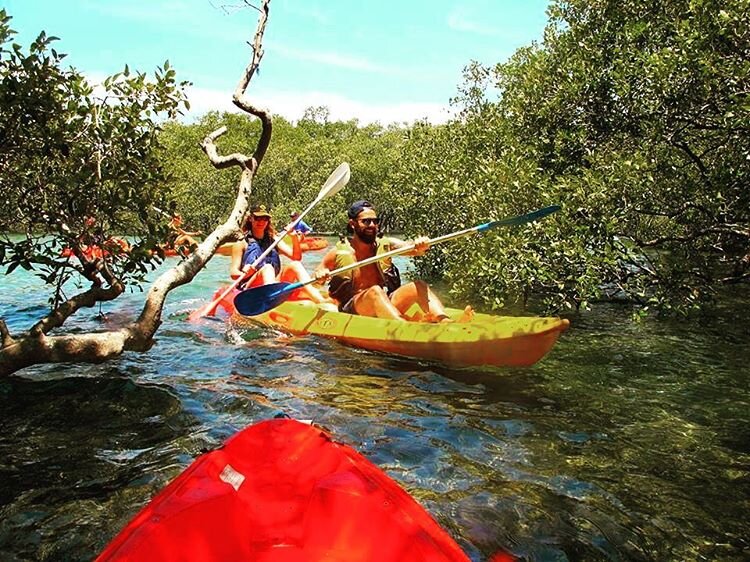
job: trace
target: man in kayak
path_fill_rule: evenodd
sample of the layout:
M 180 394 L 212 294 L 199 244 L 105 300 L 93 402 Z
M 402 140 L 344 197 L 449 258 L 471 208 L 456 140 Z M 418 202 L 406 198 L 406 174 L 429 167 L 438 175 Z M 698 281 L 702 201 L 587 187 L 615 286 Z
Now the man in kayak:
M 401 285 L 398 271 L 388 258 L 330 279 L 329 293 L 339 304 L 340 312 L 397 320 L 419 320 L 437 322 L 450 320 L 442 303 L 425 282 L 420 280 Z M 379 218 L 373 205 L 369 201 L 359 200 L 349 207 L 347 231 L 353 236 L 340 242 L 325 255 L 314 276 L 321 280 L 330 277 L 330 271 L 408 245 L 408 243 L 391 237 L 378 237 Z M 410 256 L 421 256 L 429 249 L 427 237 L 419 237 L 413 240 L 414 250 L 403 255 Z M 405 314 L 414 303 L 418 303 L 421 310 L 417 317 L 405 318 Z M 465 321 L 473 314 L 468 306 Z
M 312 233 L 313 229 L 308 224 L 303 221 L 305 220 L 300 220 L 298 224 L 294 227 L 294 232 L 298 232 L 305 235 Z M 290 215 L 291 222 L 295 221 L 300 214 L 297 212 L 292 212 Z
M 198 241 L 194 237 L 203 234 L 202 230 L 193 232 L 187 231 L 182 228 L 183 220 L 180 214 L 174 214 L 169 224 L 172 232 L 168 239 L 168 247 L 175 249 L 183 245 L 190 247 L 197 245 Z

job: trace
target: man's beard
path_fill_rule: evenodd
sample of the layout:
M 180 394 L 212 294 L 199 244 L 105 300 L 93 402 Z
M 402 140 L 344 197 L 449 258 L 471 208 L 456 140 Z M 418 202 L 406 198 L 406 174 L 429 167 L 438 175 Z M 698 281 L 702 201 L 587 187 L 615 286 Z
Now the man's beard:
M 370 244 L 374 243 L 376 239 L 377 233 L 377 229 L 371 229 L 373 230 L 356 228 L 355 231 L 357 236 L 364 242 Z

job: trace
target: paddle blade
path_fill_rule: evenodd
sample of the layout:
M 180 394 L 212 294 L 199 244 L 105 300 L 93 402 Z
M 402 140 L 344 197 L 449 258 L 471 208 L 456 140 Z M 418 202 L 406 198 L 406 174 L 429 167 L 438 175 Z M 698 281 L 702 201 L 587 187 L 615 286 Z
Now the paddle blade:
M 219 303 L 218 301 L 211 301 L 200 308 L 192 311 L 188 317 L 188 321 L 195 322 L 206 316 L 212 316 L 215 312 L 216 308 Z
M 482 231 L 501 226 L 513 226 L 520 225 L 535 221 L 551 214 L 561 209 L 560 205 L 552 205 L 526 214 L 510 218 L 490 222 L 483 225 L 477 230 Z
M 221 305 L 222 301 L 248 277 L 248 271 L 243 276 L 237 279 L 228 287 L 214 294 L 213 300 L 200 308 L 194 311 L 189 315 L 188 319 L 191 323 L 197 321 L 204 317 L 210 317 L 214 315 L 218 307 Z
M 274 308 L 289 299 L 293 290 L 299 287 L 298 283 L 293 284 L 280 282 L 243 290 L 235 297 L 234 302 L 235 307 L 239 313 L 245 316 L 256 316 Z
M 344 187 L 349 181 L 351 174 L 349 163 L 344 162 L 335 169 L 328 178 L 322 187 L 317 197 L 318 200 L 334 195 Z

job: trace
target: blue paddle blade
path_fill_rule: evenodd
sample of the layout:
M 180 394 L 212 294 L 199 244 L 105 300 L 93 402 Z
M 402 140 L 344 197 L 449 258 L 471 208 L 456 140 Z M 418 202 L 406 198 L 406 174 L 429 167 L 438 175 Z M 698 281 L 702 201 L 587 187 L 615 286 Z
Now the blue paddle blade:
M 526 214 L 510 218 L 490 222 L 483 225 L 477 230 L 482 231 L 501 226 L 514 226 L 532 222 L 551 214 L 561 209 L 560 205 L 552 205 Z
M 235 297 L 234 302 L 235 307 L 239 313 L 245 316 L 256 316 L 274 308 L 289 299 L 293 290 L 299 287 L 298 283 L 291 284 L 280 282 L 243 290 Z

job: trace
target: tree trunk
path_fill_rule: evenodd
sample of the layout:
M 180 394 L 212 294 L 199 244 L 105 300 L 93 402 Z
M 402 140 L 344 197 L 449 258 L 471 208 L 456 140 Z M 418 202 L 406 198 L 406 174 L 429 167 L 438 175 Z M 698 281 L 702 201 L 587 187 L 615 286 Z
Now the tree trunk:
M 191 281 L 213 256 L 217 248 L 226 241 L 236 239 L 248 209 L 253 179 L 270 143 L 272 128 L 270 111 L 253 106 L 245 95 L 251 79 L 257 70 L 263 55 L 262 41 L 269 11 L 270 0 L 263 0 L 252 46 L 252 57 L 234 92 L 233 101 L 238 107 L 260 119 L 263 129 L 252 157 L 236 153 L 228 156 L 220 156 L 213 142 L 227 130 L 224 126 L 205 138 L 201 146 L 216 169 L 234 166 L 240 167 L 241 175 L 234 207 L 226 222 L 218 227 L 201 242 L 191 256 L 157 278 L 148 292 L 144 306 L 137 320 L 128 326 L 119 330 L 96 333 L 69 335 L 47 335 L 48 331 L 59 326 L 79 308 L 91 306 L 106 299 L 93 298 L 91 290 L 66 302 L 24 334 L 15 338 L 10 334 L 4 321 L 0 320 L 0 375 L 6 375 L 36 364 L 63 362 L 80 362 L 97 363 L 120 355 L 125 351 L 146 351 L 153 347 L 155 334 L 161 323 L 161 317 L 165 300 L 171 290 Z

